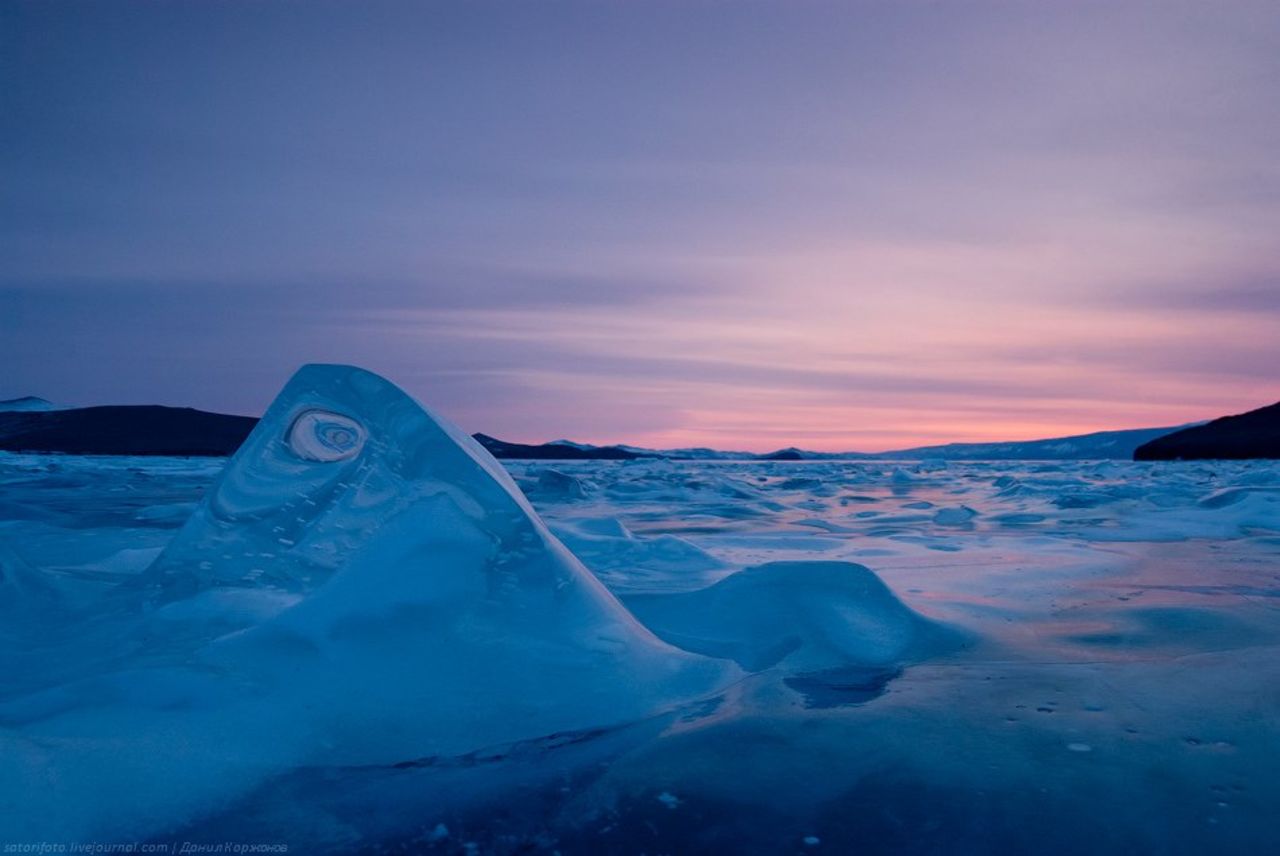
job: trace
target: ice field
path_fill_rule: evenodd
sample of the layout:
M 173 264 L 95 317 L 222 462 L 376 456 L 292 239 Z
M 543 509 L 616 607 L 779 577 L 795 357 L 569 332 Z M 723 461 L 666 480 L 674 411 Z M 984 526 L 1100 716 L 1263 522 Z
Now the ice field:
M 503 468 L 465 436 L 372 374 L 315 366 L 292 380 L 234 460 L 0 456 L 0 842 L 285 842 L 290 852 L 593 853 L 1258 853 L 1275 849 L 1280 813 L 1280 467 L 1274 462 L 1132 464 L 1113 462 L 510 462 Z

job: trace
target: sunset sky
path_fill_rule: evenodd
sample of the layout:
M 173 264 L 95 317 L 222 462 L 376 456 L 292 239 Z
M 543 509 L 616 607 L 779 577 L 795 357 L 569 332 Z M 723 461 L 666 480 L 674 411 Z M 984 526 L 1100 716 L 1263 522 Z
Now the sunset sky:
M 31 394 L 67 403 L 162 403 L 258 414 L 301 362 L 352 362 L 383 374 L 466 429 L 529 442 L 553 439 L 764 450 L 786 446 L 873 451 L 935 442 L 1032 438 L 1112 428 L 1174 425 L 1280 400 L 1280 4 L 1237 2 L 514 2 L 506 3 L 3 3 L 0 21 L 0 398 Z

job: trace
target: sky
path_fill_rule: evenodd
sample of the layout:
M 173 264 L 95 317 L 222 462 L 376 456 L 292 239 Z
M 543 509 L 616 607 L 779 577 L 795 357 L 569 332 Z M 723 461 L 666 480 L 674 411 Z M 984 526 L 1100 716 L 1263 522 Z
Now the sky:
M 0 6 L 0 398 L 32 394 L 69 404 L 160 403 L 259 414 L 299 364 L 352 362 L 381 373 L 463 428 L 523 442 L 555 439 L 763 451 L 783 447 L 875 451 L 937 442 L 1021 439 L 1185 422 L 1248 410 L 1280 397 L 1280 2 L 710 2 L 127 2 L 6 2 Z

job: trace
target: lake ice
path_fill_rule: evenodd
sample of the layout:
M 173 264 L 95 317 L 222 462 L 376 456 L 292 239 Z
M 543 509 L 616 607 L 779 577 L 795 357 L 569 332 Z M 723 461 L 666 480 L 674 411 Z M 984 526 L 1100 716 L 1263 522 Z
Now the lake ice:
M 232 464 L 220 460 L 0 456 L 0 841 L 287 842 L 291 852 L 855 852 L 1246 853 L 1272 849 L 1280 798 L 1280 467 L 1271 462 L 1133 464 L 1120 462 L 507 462 L 505 470 L 443 421 L 371 381 L 322 374 L 294 381 Z

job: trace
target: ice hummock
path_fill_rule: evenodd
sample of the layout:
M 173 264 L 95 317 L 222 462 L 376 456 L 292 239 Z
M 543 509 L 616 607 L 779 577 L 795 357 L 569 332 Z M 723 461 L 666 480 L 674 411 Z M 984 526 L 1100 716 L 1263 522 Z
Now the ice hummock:
M 817 672 L 853 666 L 894 665 L 925 658 L 957 646 L 962 640 L 961 634 L 913 612 L 866 566 L 849 562 L 793 561 L 768 563 L 736 572 L 710 587 L 689 593 L 629 596 L 626 604 L 659 636 L 674 645 L 711 656 L 732 659 L 747 670 L 757 671 L 781 664 L 795 672 Z
M 301 764 L 395 764 L 409 758 L 460 754 L 490 745 L 630 721 L 712 691 L 738 676 L 733 664 L 681 652 L 653 636 L 551 535 L 503 469 L 474 441 L 374 374 L 344 366 L 306 366 L 295 375 L 144 579 L 149 585 L 132 589 L 140 605 L 155 604 L 121 634 L 143 650 L 116 670 L 86 676 L 0 705 L 6 763 L 0 786 L 10 805 L 0 823 L 3 836 L 150 834 Z M 30 573 L 7 561 L 5 580 L 25 585 Z M 129 609 L 118 593 L 112 609 Z

